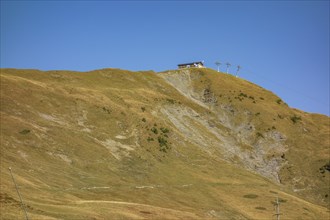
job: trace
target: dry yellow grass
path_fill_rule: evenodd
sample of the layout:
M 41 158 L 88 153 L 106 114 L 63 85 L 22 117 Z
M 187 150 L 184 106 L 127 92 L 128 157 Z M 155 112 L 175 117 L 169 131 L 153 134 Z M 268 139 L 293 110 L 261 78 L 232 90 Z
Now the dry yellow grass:
M 278 196 L 281 200 L 282 219 L 329 219 L 329 172 L 320 170 L 329 160 L 329 118 L 321 115 L 309 114 L 290 108 L 275 95 L 247 81 L 207 69 L 194 69 L 159 73 L 149 72 L 133 72 L 116 69 L 107 69 L 84 72 L 1 69 L 1 218 L 6 219 L 23 218 L 23 213 L 7 168 L 12 168 L 31 219 L 270 219 L 274 216 L 273 203 Z M 204 89 L 209 89 L 216 98 L 215 103 L 205 103 L 203 97 Z

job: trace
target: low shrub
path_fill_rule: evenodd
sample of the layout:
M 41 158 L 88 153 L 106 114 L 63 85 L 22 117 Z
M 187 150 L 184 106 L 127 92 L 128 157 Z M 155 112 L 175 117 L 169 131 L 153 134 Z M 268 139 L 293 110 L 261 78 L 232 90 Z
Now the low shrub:
M 151 131 L 155 134 L 158 134 L 158 132 L 157 128 L 153 127 L 152 129 L 151 127 Z
M 266 208 L 264 207 L 255 207 L 255 209 L 262 210 L 266 210 Z
M 167 100 L 166 98 L 167 102 L 172 103 L 170 104 L 175 104 L 177 102 L 173 99 L 171 99 L 167 98 Z
M 160 129 L 165 135 L 165 133 L 169 133 L 169 129 L 162 127 Z
M 248 95 L 246 94 L 241 92 L 239 95 L 240 96 L 246 97 L 247 99 Z
M 293 115 L 295 116 L 290 117 L 291 120 L 294 124 L 301 120 L 301 117 L 299 116 Z
M 153 141 L 154 141 L 154 139 L 150 137 L 148 137 L 147 140 L 148 142 Z
M 29 129 L 25 129 L 19 132 L 19 133 L 24 135 L 30 133 L 30 130 Z
M 245 198 L 254 199 L 258 197 L 258 195 L 254 194 L 247 194 L 243 196 Z
M 165 152 L 167 152 L 168 148 L 169 149 L 167 140 L 163 137 L 159 136 L 158 139 L 159 147 L 161 148 L 158 150 Z
M 285 203 L 288 201 L 286 199 L 278 198 L 278 202 L 281 203 Z M 277 203 L 274 201 L 270 202 L 274 205 Z
M 256 135 L 258 137 L 264 138 L 264 136 L 259 132 L 257 132 Z
M 109 114 L 111 113 L 111 110 L 105 107 L 101 108 L 103 109 L 103 111 Z

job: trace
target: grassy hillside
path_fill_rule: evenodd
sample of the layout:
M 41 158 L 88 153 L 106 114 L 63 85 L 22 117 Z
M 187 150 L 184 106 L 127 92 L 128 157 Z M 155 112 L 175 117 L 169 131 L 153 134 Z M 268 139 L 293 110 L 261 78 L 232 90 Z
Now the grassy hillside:
M 329 215 L 329 158 L 329 117 L 305 113 L 288 107 L 279 97 L 247 81 L 208 69 L 194 69 L 159 73 L 151 72 L 133 72 L 116 69 L 105 69 L 89 72 L 51 71 L 1 69 L 1 179 L 0 209 L 2 219 L 14 219 L 23 217 L 18 198 L 7 167 L 11 167 L 31 219 L 185 219 L 272 219 L 274 212 L 273 203 L 278 196 L 281 202 L 282 219 L 327 219 Z

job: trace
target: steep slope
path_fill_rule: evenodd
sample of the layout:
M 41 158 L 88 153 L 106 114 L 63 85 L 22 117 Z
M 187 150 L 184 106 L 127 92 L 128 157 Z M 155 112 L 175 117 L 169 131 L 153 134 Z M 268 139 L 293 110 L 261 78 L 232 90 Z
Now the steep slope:
M 289 108 L 280 98 L 270 92 L 242 79 L 238 79 L 228 74 L 219 74 L 215 71 L 202 69 L 192 69 L 194 70 L 173 71 L 162 73 L 162 77 L 175 87 L 182 94 L 194 101 L 209 108 L 210 114 L 208 121 L 216 125 L 223 126 L 227 129 L 218 130 L 217 135 L 224 142 L 220 148 L 230 152 L 226 155 L 227 160 L 236 162 L 243 166 L 279 183 L 291 186 L 292 190 L 306 196 L 315 202 L 324 205 L 329 203 L 329 172 L 330 165 L 329 160 L 330 154 L 329 117 L 322 115 L 305 113 L 298 110 Z
M 147 72 L 133 72 L 116 69 L 106 69 L 89 72 L 49 71 L 1 69 L 1 217 L 9 219 L 22 216 L 18 197 L 7 167 L 12 169 L 31 218 L 94 219 L 155 219 L 269 219 L 273 214 L 273 202 L 277 196 L 282 203 L 283 218 L 326 219 L 330 213 L 328 209 L 329 175 L 325 165 L 329 162 L 329 118 L 321 115 L 312 115 L 291 109 L 270 92 L 248 82 L 207 69 L 194 69 L 161 73 Z

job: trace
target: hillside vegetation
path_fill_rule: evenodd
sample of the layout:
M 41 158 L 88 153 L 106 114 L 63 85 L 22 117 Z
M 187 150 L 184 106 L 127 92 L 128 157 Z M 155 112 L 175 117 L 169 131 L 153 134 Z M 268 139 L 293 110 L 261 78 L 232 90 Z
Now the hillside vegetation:
M 274 218 L 274 201 L 278 197 L 281 203 L 281 219 L 329 219 L 330 156 L 329 151 L 329 116 L 307 113 L 288 107 L 286 103 L 274 94 L 250 82 L 208 69 L 191 69 L 157 73 L 150 71 L 133 72 L 117 69 L 105 69 L 86 72 L 1 69 L 1 172 L 0 211 L 2 219 L 15 219 L 24 217 L 15 188 L 8 169 L 11 168 L 31 219 L 270 219 Z

